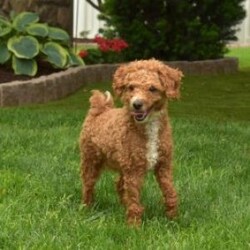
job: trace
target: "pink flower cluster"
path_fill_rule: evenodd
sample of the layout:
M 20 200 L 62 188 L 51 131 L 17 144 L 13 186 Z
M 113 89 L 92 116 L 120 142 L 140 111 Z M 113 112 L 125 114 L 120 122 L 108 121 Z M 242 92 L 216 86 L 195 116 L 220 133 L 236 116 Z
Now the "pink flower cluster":
M 104 52 L 112 51 L 116 52 L 120 52 L 124 49 L 128 47 L 128 44 L 122 39 L 118 38 L 108 39 L 103 37 L 97 36 L 96 36 L 93 41 L 97 43 L 100 50 Z

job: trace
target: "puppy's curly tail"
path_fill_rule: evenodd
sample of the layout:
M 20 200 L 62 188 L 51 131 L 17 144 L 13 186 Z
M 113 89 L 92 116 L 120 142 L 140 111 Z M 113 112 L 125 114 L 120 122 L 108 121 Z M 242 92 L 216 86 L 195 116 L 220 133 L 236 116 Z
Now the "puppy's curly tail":
M 98 90 L 92 90 L 92 95 L 90 98 L 90 107 L 89 114 L 93 116 L 97 116 L 109 109 L 114 107 L 113 97 L 109 91 L 107 91 L 104 93 Z

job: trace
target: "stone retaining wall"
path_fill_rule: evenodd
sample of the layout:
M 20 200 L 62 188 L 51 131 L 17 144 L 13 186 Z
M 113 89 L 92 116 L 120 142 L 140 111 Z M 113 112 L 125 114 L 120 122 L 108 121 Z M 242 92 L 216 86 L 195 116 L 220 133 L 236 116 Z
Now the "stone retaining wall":
M 99 65 L 83 66 L 52 74 L 48 76 L 43 76 L 26 81 L 17 81 L 0 84 L 0 107 L 11 106 L 16 106 L 39 103 L 45 103 L 51 101 L 60 99 L 73 93 L 85 85 L 98 82 L 111 81 L 115 71 L 119 65 L 117 64 L 105 64 L 103 65 Z M 238 72 L 238 62 L 237 58 L 224 58 L 224 59 L 201 61 L 188 62 L 184 61 L 176 62 L 167 62 L 165 63 L 174 68 L 178 68 L 184 72 L 184 75 L 219 74 L 230 74 Z

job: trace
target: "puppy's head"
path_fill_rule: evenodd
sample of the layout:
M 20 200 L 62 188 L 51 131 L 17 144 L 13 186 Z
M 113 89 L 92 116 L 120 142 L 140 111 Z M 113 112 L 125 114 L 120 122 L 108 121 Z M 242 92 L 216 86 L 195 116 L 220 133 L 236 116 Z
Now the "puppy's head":
M 168 99 L 178 98 L 181 79 L 183 75 L 181 71 L 171 68 L 157 60 L 153 59 L 149 60 L 142 60 L 129 63 L 118 68 L 114 75 L 113 88 L 116 95 L 121 98 L 121 99 L 130 111 L 136 122 L 146 122 L 152 114 L 163 109 L 166 101 Z

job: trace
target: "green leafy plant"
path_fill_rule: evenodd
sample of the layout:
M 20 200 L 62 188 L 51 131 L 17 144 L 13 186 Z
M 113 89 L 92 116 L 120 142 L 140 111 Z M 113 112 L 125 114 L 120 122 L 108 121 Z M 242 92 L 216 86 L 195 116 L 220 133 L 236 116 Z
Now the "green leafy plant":
M 100 18 L 106 22 L 107 29 L 102 31 L 104 35 L 111 31 L 126 40 L 130 45 L 125 54 L 126 60 L 143 59 L 154 57 L 163 60 L 198 60 L 220 58 L 226 53 L 226 46 L 228 42 L 236 39 L 237 24 L 241 22 L 245 15 L 245 11 L 243 6 L 244 0 L 234 0 L 220 1 L 216 0 L 168 1 L 157 0 L 153 1 L 149 0 L 105 0 L 101 6 L 101 13 Z
M 40 62 L 47 62 L 52 66 L 56 68 L 63 69 L 73 66 L 83 65 L 84 63 L 81 57 L 75 54 L 70 48 L 70 37 L 67 32 L 62 29 L 55 27 L 51 27 L 48 25 L 43 23 L 39 23 L 39 17 L 36 13 L 28 12 L 23 12 L 8 20 L 1 16 L 0 17 L 0 64 L 10 64 L 17 75 L 21 75 L 36 76 Z

